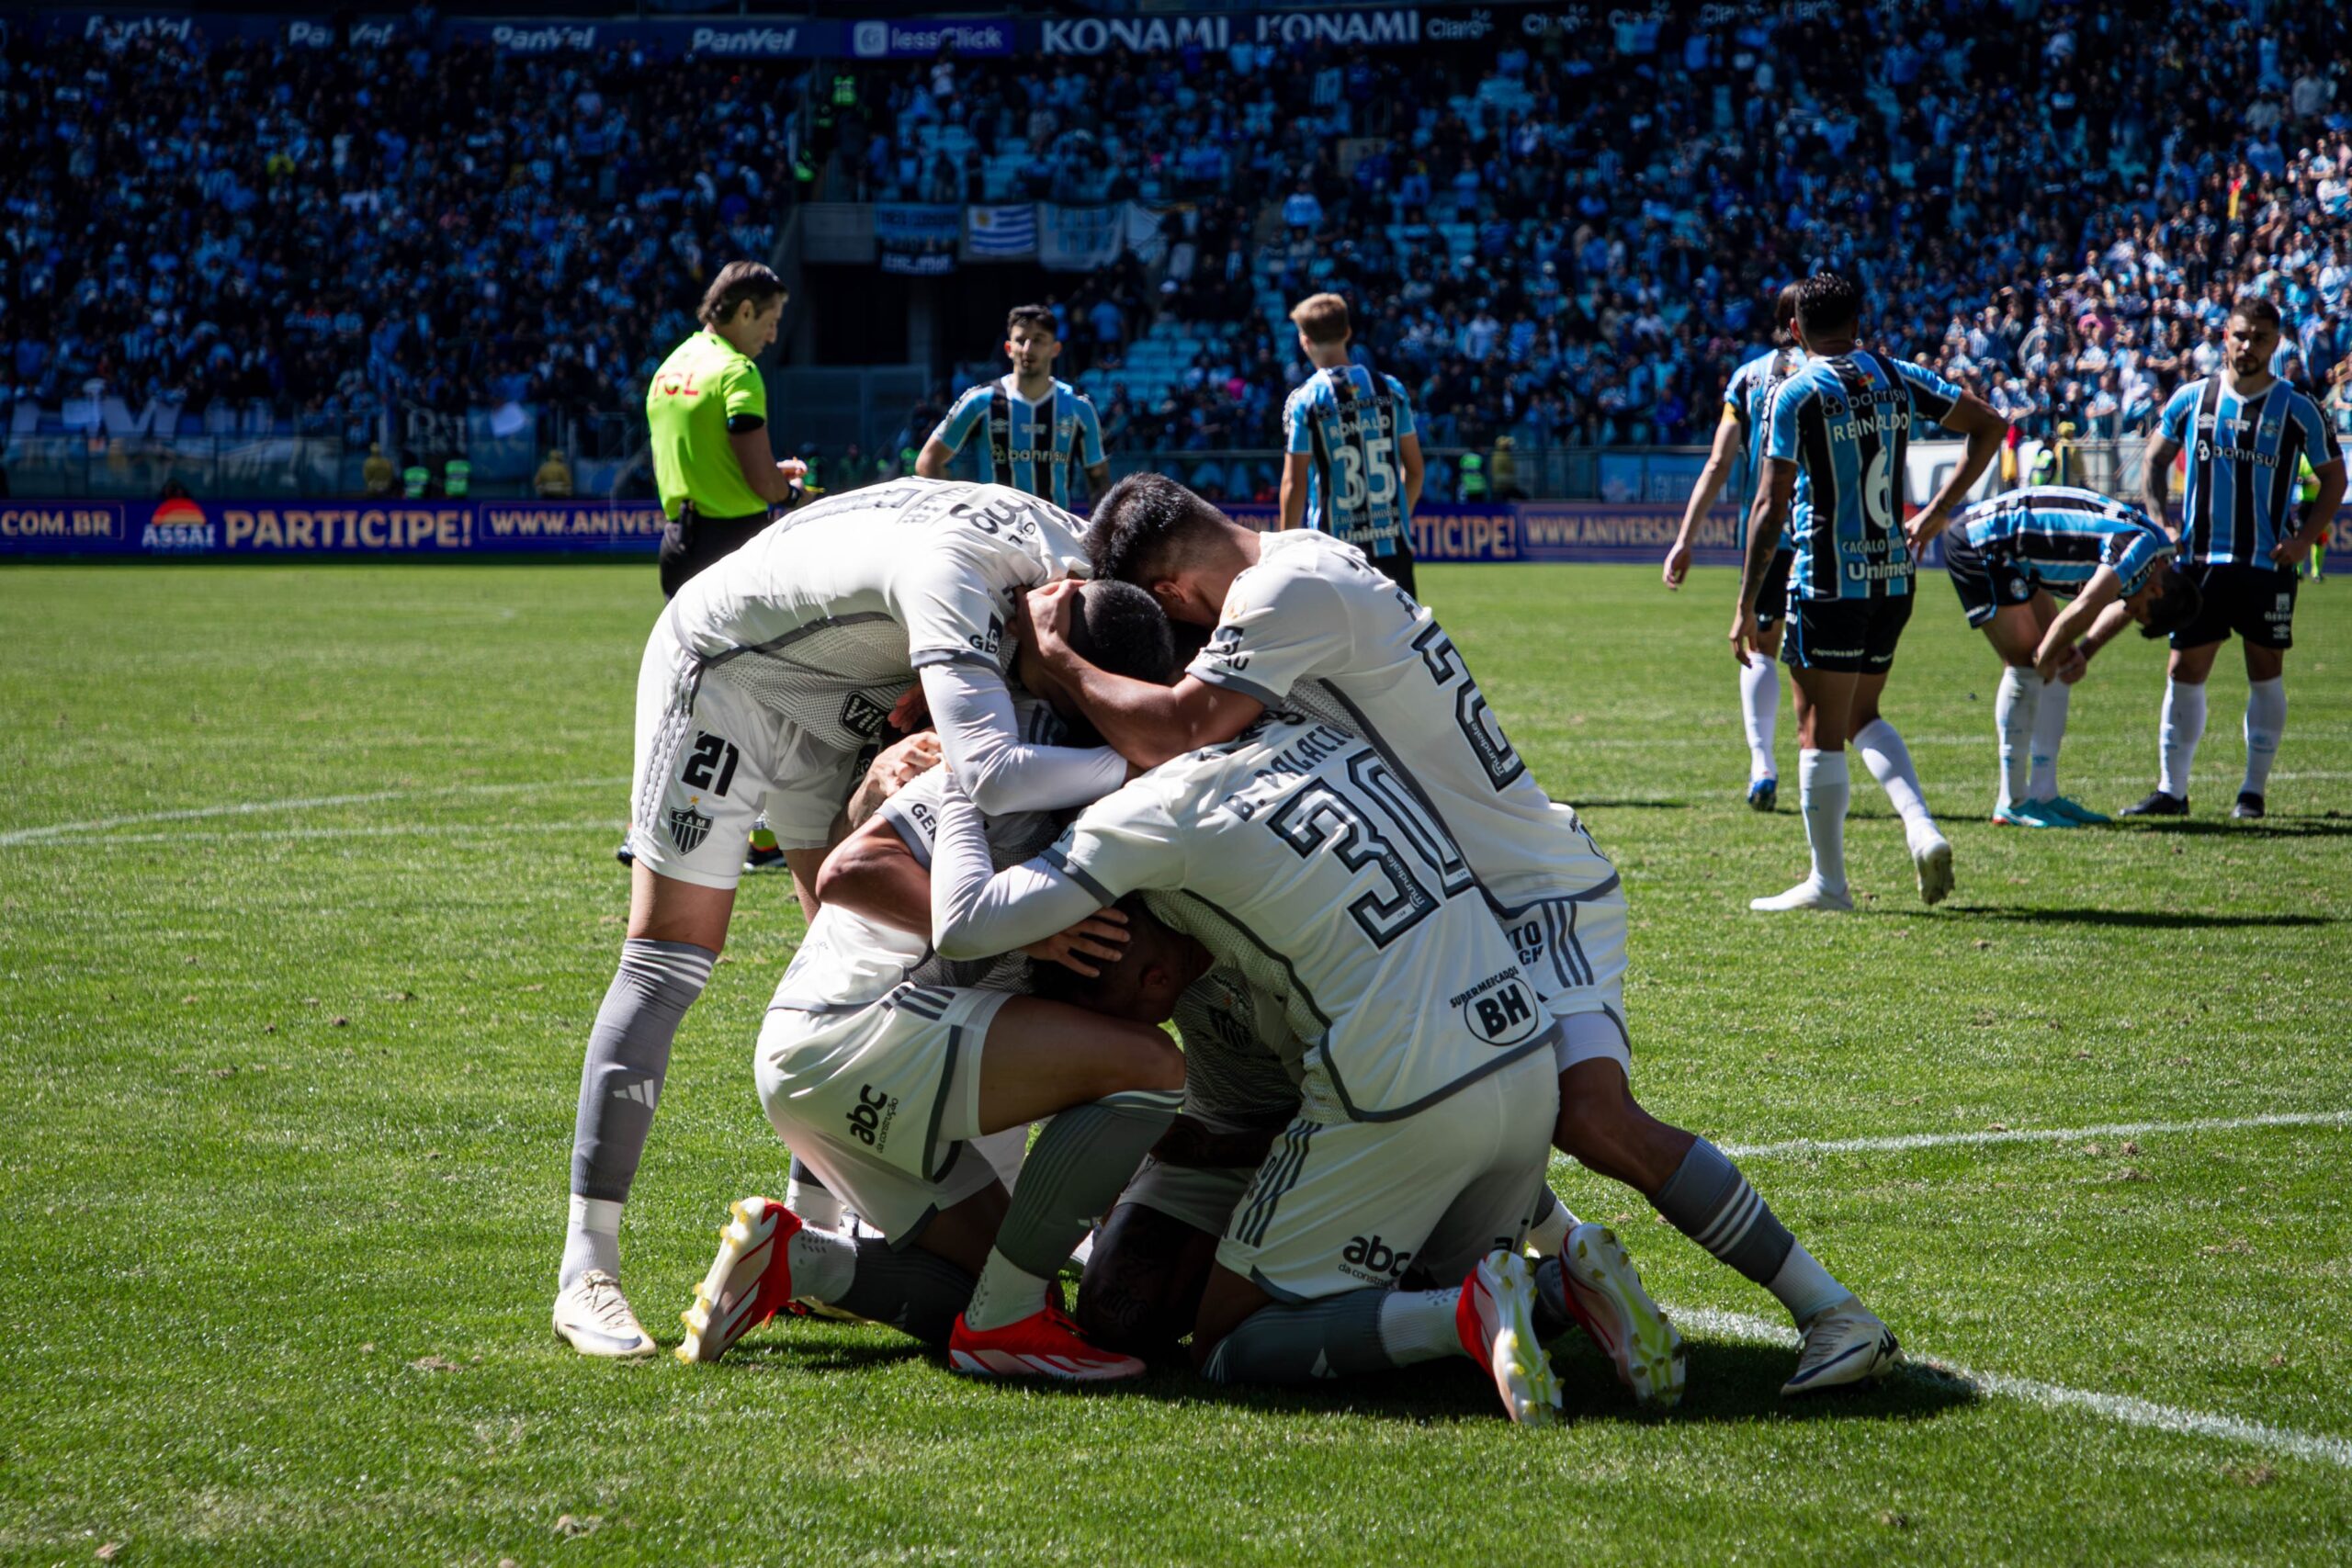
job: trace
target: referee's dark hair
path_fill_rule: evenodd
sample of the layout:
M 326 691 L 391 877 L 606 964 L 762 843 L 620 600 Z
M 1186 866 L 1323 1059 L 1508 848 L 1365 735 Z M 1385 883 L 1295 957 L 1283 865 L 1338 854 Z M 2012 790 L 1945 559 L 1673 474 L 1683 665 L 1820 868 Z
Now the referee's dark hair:
M 730 320 L 742 303 L 751 301 L 756 313 L 770 299 L 789 295 L 786 284 L 771 268 L 761 263 L 738 260 L 723 266 L 708 286 L 696 316 L 704 325 L 715 328 Z
M 2149 603 L 2147 622 L 2141 628 L 2143 637 L 2151 640 L 2171 634 L 2197 619 L 2202 608 L 2201 592 L 2196 581 L 2168 565 L 2159 570 L 2156 596 Z
M 1166 685 L 1175 673 L 1176 660 L 1171 627 L 1164 612 L 1148 590 L 1125 582 L 1107 579 L 1090 581 L 1081 587 L 1077 615 L 1072 617 L 1068 642 L 1074 654 L 1109 673 L 1158 685 Z
M 1116 482 L 1095 506 L 1085 544 L 1097 578 L 1146 586 L 1163 574 L 1192 540 L 1210 536 L 1228 520 L 1213 505 L 1177 481 L 1161 475 L 1138 471 Z
M 1863 298 L 1858 285 L 1835 272 L 1822 271 L 1797 284 L 1796 320 L 1808 335 L 1822 335 L 1859 323 Z

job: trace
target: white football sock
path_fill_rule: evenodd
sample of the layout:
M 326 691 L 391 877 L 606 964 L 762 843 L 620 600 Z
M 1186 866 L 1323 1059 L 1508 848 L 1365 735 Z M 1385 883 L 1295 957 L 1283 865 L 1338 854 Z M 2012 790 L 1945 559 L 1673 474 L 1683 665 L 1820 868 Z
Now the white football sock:
M 1812 877 L 1818 885 L 1841 893 L 1847 888 L 1843 835 L 1850 792 L 1849 767 L 1846 752 L 1804 749 L 1800 753 L 1800 786 L 1802 809 L 1812 855 Z
M 2207 723 L 2207 694 L 2204 684 L 2168 680 L 2162 712 L 2160 744 L 2161 769 L 2158 789 L 2166 795 L 2186 799 L 2195 752 Z
M 1780 688 L 1776 662 L 1756 654 L 1740 671 L 1739 682 L 1745 731 L 1750 750 L 1750 782 L 1778 777 L 1774 755 Z
M 978 1280 L 964 1317 L 973 1330 L 1001 1328 L 1039 1312 L 1046 1305 L 1049 1280 L 1021 1269 L 992 1248 Z
M 1462 1292 L 1458 1290 L 1394 1291 L 1380 1302 L 1379 1334 L 1383 1348 L 1395 1364 L 1403 1366 L 1466 1353 L 1456 1323 Z
M 2058 796 L 2057 771 L 2058 756 L 2067 725 L 2072 686 L 2062 682 L 2044 686 L 2032 728 L 2031 768 L 2027 798 L 2038 801 L 2051 800 Z
M 2001 767 L 2001 784 L 1998 805 L 2004 808 L 2031 797 L 2029 792 L 2032 738 L 2036 729 L 2036 717 L 2044 692 L 2043 679 L 2031 670 L 2011 666 L 2005 669 L 1996 697 L 1995 708 Z
M 618 1277 L 619 1266 L 617 1230 L 623 1208 L 622 1202 L 590 1199 L 575 1194 L 571 1197 L 565 1252 L 560 1268 L 559 1289 L 566 1288 L 584 1273 L 599 1269 Z
M 1834 1278 L 1809 1253 L 1801 1242 L 1795 1242 L 1767 1289 L 1788 1309 L 1800 1327 L 1820 1312 L 1846 1299 L 1853 1293 Z
M 2247 755 L 2242 793 L 2264 795 L 2283 732 L 2287 705 L 2282 678 L 2250 682 L 2244 724 Z
M 846 1207 L 838 1196 L 827 1189 L 805 1183 L 795 1177 L 787 1181 L 785 1204 L 808 1225 L 826 1231 L 841 1231 L 847 1229 L 848 1216 Z
M 1526 1245 L 1534 1248 L 1545 1257 L 1558 1257 L 1563 1250 L 1567 1235 L 1580 1222 L 1555 1195 L 1549 1210 L 1531 1224 L 1526 1236 Z
M 850 1291 L 854 1278 L 857 1255 L 854 1240 L 842 1235 L 805 1224 L 789 1239 L 787 1253 L 794 1299 L 831 1305 L 839 1301 Z
M 1941 836 L 1925 802 L 1922 787 L 1906 748 L 1898 732 L 1882 716 L 1854 734 L 1853 744 L 1905 822 L 1907 838 L 1914 843 Z

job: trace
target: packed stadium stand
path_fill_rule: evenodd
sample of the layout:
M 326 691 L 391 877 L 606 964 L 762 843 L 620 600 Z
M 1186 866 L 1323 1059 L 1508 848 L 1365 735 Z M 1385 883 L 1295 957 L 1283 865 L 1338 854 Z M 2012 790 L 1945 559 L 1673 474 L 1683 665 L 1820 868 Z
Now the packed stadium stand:
M 2248 289 L 2276 298 L 2290 323 L 2281 370 L 2316 389 L 2352 355 L 2352 22 L 2340 7 L 2188 0 L 2152 29 L 2120 8 L 2005 0 L 1795 2 L 1691 9 L 1384 50 L 1310 43 L 873 63 L 658 56 L 627 46 L 522 56 L 405 25 L 387 42 L 325 49 L 127 33 L 56 42 L 13 32 L 1 68 L 0 359 L 15 432 L 57 430 L 70 408 L 175 409 L 181 432 L 337 434 L 356 446 L 395 428 L 388 411 L 526 410 L 528 446 L 637 409 L 647 372 L 687 330 L 700 284 L 728 256 L 772 257 L 799 202 L 1129 204 L 1158 215 L 1159 241 L 1097 270 L 1039 278 L 1065 321 L 1064 369 L 1095 396 L 1114 447 L 1194 452 L 1274 446 L 1283 393 L 1304 373 L 1283 311 L 1305 292 L 1333 288 L 1359 301 L 1361 353 L 1411 387 L 1434 448 L 1703 442 L 1727 371 L 1760 342 L 1769 288 L 1827 264 L 1862 277 L 1878 341 L 1981 390 L 2030 434 L 2120 436 L 2142 429 L 2172 384 L 2212 363 L 2228 299 Z M 961 376 L 988 370 L 988 341 L 944 344 L 925 408 L 863 433 L 888 466 Z

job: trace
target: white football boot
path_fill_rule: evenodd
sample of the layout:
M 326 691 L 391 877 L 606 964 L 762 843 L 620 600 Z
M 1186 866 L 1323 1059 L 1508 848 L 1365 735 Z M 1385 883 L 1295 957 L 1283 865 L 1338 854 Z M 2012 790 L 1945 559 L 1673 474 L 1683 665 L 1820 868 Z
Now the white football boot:
M 1910 851 L 1915 868 L 1919 895 L 1924 905 L 1931 907 L 1939 903 L 1954 890 L 1953 847 L 1939 832 L 1930 829 L 1910 840 Z
M 1520 1425 L 1548 1426 L 1557 1420 L 1563 1392 L 1532 1325 L 1537 1295 L 1529 1259 L 1515 1251 L 1497 1250 L 1476 1264 L 1464 1278 L 1456 1312 L 1456 1329 L 1465 1351 L 1487 1369 L 1510 1418 Z
M 1883 1382 L 1899 1359 L 1899 1343 L 1883 1323 L 1861 1305 L 1857 1297 L 1851 1295 L 1817 1314 L 1804 1325 L 1798 1367 L 1781 1392 L 1787 1398 L 1840 1387 Z
M 787 1206 L 755 1195 L 731 1204 L 729 1223 L 719 1230 L 720 1246 L 712 1266 L 696 1288 L 694 1303 L 680 1314 L 687 1335 L 674 1353 L 680 1361 L 689 1363 L 715 1361 L 738 1341 L 788 1304 L 793 1297 L 788 1243 L 804 1224 Z
M 1645 1409 L 1666 1410 L 1679 1404 L 1684 1391 L 1686 1354 L 1682 1337 L 1646 1292 L 1622 1243 L 1607 1225 L 1588 1222 L 1573 1229 L 1561 1254 L 1562 1280 L 1570 1312 L 1596 1344 L 1610 1357 L 1621 1382 Z
M 615 1276 L 603 1269 L 590 1269 L 560 1292 L 554 1304 L 552 1317 L 554 1332 L 584 1356 L 612 1359 L 633 1359 L 653 1355 L 658 1347 L 632 1312 Z
M 1810 875 L 1806 880 L 1779 895 L 1751 899 L 1748 908 L 1755 912 L 1777 912 L 1800 909 L 1848 911 L 1854 908 L 1850 893 L 1841 889 L 1832 890 Z

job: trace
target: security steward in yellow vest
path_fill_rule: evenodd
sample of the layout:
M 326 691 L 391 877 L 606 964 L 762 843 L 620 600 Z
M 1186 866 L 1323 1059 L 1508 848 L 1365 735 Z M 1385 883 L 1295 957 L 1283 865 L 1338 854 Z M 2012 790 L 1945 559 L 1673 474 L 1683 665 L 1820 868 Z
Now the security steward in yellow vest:
M 769 525 L 772 507 L 796 505 L 803 496 L 800 462 L 775 459 L 768 432 L 764 381 L 753 359 L 775 341 L 787 292 L 780 278 L 765 265 L 738 260 L 722 268 L 706 293 L 698 313 L 704 328 L 678 346 L 655 373 L 646 397 L 657 488 L 668 520 L 660 554 L 662 588 L 667 598 L 709 564 L 726 556 Z

